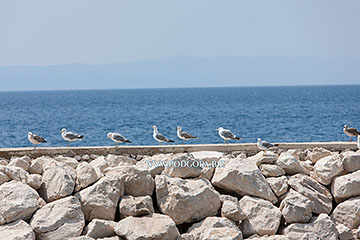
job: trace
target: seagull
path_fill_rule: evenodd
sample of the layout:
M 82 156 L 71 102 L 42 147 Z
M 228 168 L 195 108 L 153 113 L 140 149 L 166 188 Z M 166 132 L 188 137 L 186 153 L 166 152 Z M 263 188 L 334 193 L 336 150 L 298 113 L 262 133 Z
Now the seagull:
M 357 138 L 357 146 L 360 151 L 360 135 L 358 135 Z
M 196 139 L 198 138 L 194 136 L 193 136 L 190 134 L 186 132 L 182 131 L 181 132 L 182 128 L 183 127 L 179 126 L 177 128 L 177 136 L 184 141 L 182 142 L 185 143 L 185 140 Z
M 169 139 L 160 133 L 158 131 L 157 126 L 154 125 L 152 128 L 154 129 L 153 134 L 153 138 L 161 144 L 163 142 L 174 142 L 174 141 Z
M 350 137 L 350 143 L 351 141 L 353 136 L 356 137 L 359 135 L 360 135 L 360 133 L 357 129 L 353 128 L 348 127 L 350 126 L 344 125 L 343 132 L 344 130 L 344 133 Z
M 220 132 L 219 133 L 220 137 L 224 139 L 224 144 L 225 144 L 226 139 L 228 144 L 229 142 L 229 140 L 238 140 L 242 139 L 240 137 L 236 137 L 235 133 L 234 135 L 230 130 L 225 129 L 221 127 L 215 130 Z
M 64 127 L 61 131 L 62 133 L 62 137 L 64 140 L 69 142 L 68 146 L 70 146 L 72 141 L 75 141 L 83 139 L 84 136 L 82 135 L 77 134 L 70 132 L 68 132 Z
M 262 141 L 261 138 L 258 138 L 257 142 L 257 146 L 260 150 L 264 150 L 263 154 L 266 153 L 267 150 L 269 150 L 274 147 L 278 146 L 278 144 L 273 144 L 266 141 Z
M 120 133 L 108 133 L 107 135 L 107 139 L 109 139 L 109 138 L 116 143 L 116 147 L 118 144 L 118 143 L 122 143 L 126 142 L 127 143 L 131 143 L 131 141 L 122 136 Z
M 28 132 L 28 139 L 34 146 L 34 150 L 36 149 L 36 145 L 39 145 L 37 144 L 48 142 L 45 139 L 37 135 L 32 133 L 33 132 Z

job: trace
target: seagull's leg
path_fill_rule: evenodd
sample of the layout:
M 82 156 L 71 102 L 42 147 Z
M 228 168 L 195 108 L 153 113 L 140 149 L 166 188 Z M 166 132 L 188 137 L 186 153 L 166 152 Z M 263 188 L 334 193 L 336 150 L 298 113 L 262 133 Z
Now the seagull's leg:
M 352 141 L 352 136 L 350 136 L 350 144 Z
M 32 144 L 34 145 L 34 151 L 36 148 L 36 144 Z
M 225 145 L 225 141 L 226 141 L 224 138 L 224 143 Z
M 71 141 L 69 141 L 68 146 L 69 148 L 71 144 Z

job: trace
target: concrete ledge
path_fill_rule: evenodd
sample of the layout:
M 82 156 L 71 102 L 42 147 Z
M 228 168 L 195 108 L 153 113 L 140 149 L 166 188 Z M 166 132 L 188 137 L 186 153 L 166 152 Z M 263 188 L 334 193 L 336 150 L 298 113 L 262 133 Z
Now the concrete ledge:
M 198 144 L 192 145 L 188 144 L 184 145 L 169 145 L 137 146 L 120 146 L 115 148 L 114 146 L 100 146 L 78 147 L 58 147 L 38 148 L 34 151 L 33 148 L 0 148 L 0 157 L 9 159 L 13 156 L 28 156 L 34 158 L 46 155 L 47 156 L 51 156 L 60 155 L 72 157 L 77 155 L 90 154 L 104 155 L 111 154 L 118 154 L 153 155 L 161 153 L 180 153 L 185 152 L 208 151 L 216 151 L 229 153 L 235 151 L 244 151 L 249 155 L 253 155 L 259 151 L 255 143 L 243 143 L 241 144 Z M 342 142 L 303 142 L 299 143 L 279 143 L 278 149 L 303 149 L 321 147 L 333 151 L 342 151 L 348 149 L 356 151 L 358 149 L 356 143 Z

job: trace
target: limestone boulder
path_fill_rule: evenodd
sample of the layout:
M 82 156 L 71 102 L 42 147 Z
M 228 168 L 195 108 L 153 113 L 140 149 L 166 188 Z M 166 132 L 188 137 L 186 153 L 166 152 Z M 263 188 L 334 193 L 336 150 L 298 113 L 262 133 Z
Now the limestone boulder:
M 127 195 L 137 196 L 141 196 L 152 195 L 154 188 L 154 180 L 148 170 L 138 168 L 135 166 L 130 166 L 126 165 L 121 167 L 111 168 L 107 168 L 105 171 L 105 175 L 109 176 L 113 175 L 122 177 L 123 181 L 124 181 L 125 193 Z
M 76 182 L 75 191 L 78 191 L 92 184 L 98 180 L 98 176 L 95 170 L 89 163 L 85 162 L 81 162 L 76 168 Z
M 192 152 L 191 154 L 195 160 L 210 163 L 210 164 L 213 162 L 217 162 L 225 155 L 221 152 L 211 151 L 199 151 L 197 152 Z
M 188 230 L 187 233 L 183 234 L 180 239 L 197 239 L 208 239 L 237 240 L 242 240 L 243 238 L 242 232 L 240 230 L 233 221 L 226 218 L 216 217 L 208 217 L 198 223 L 193 224 Z
M 131 216 L 124 219 L 118 222 L 115 227 L 115 233 L 119 236 L 124 238 L 128 240 L 141 240 L 145 239 L 168 240 L 175 240 L 180 235 L 174 221 L 168 216 L 160 214 L 156 213 L 140 217 L 135 217 Z
M 137 162 L 136 166 L 141 169 L 144 169 L 149 171 L 152 177 L 156 177 L 154 176 L 157 175 L 161 174 L 162 170 L 163 172 L 167 163 L 167 162 L 173 158 L 173 154 L 156 154 L 158 155 L 144 157 L 144 158 Z
M 6 173 L 0 171 L 0 185 L 4 183 L 9 181 L 10 179 L 7 175 Z
M 247 218 L 240 223 L 240 228 L 245 237 L 249 236 L 253 234 L 266 235 L 274 235 L 277 231 L 280 225 L 281 215 L 282 217 L 281 211 L 270 202 L 266 200 L 260 198 L 248 196 L 244 196 L 239 202 L 241 209 L 247 214 Z
M 109 165 L 106 161 L 104 156 L 101 156 L 90 162 L 90 164 L 94 169 L 99 178 L 103 177 L 105 169 L 109 167 Z
M 85 225 L 84 215 L 82 211 L 80 201 L 75 197 L 71 196 L 61 199 L 57 200 L 47 204 L 37 211 L 31 219 L 30 224 L 36 235 L 38 240 L 60 240 L 80 236 Z
M 79 236 L 77 237 L 73 237 L 66 239 L 69 240 L 94 240 L 96 239 L 86 236 Z
M 289 240 L 289 238 L 287 236 L 281 235 L 261 236 L 260 236 L 256 234 L 253 235 L 246 239 L 253 240 L 251 239 L 256 240 Z
M 118 205 L 119 199 L 123 196 L 124 192 L 124 184 L 121 178 L 117 176 L 105 176 L 97 182 L 91 186 L 82 190 L 75 195 L 80 200 L 85 217 L 88 222 L 94 219 L 114 220 L 115 218 L 116 209 Z
M 221 216 L 229 219 L 234 221 L 235 222 L 246 219 L 247 215 L 246 214 L 240 207 L 238 202 L 236 201 L 237 202 L 226 200 L 225 200 L 222 205 L 221 212 Z
M 188 179 L 172 178 L 165 175 L 158 175 L 155 177 L 157 202 L 161 212 L 171 217 L 176 224 L 189 223 L 198 221 L 208 216 L 216 215 L 221 205 L 220 198 L 220 194 L 218 193 L 207 179 Z
M 40 189 L 42 181 L 42 176 L 38 174 L 29 174 L 27 181 L 27 184 L 36 190 Z
M 261 151 L 255 155 L 246 159 L 249 159 L 247 160 L 253 162 L 258 166 L 262 164 L 272 164 L 277 160 L 278 156 L 278 155 L 273 152 L 269 151 L 265 154 Z
M 43 200 L 39 196 L 35 190 L 29 186 L 21 182 L 13 180 L 0 185 L 0 225 L 11 222 L 15 220 L 21 219 L 25 220 L 29 219 L 32 215 L 41 205 Z
M 300 163 L 295 157 L 290 154 L 286 152 L 283 152 L 276 161 L 276 164 L 284 170 L 288 175 L 292 175 L 297 173 L 308 174 L 308 172 Z
M 269 185 L 274 193 L 278 197 L 282 195 L 287 192 L 288 188 L 288 180 L 286 176 L 282 176 L 280 177 L 268 177 L 266 180 Z
M 302 161 L 304 161 L 307 155 L 306 151 L 305 151 L 301 149 L 290 149 L 286 151 L 288 152 L 287 153 L 291 155 L 297 159 L 297 160 L 301 162 Z
M 332 183 L 331 187 L 331 191 L 337 203 L 338 203 L 352 197 L 360 195 L 360 170 L 357 171 L 349 174 L 348 174 L 341 176 L 335 177 Z
M 353 234 L 351 230 L 352 229 L 350 229 L 346 226 L 342 224 L 338 224 L 337 226 L 336 224 L 336 228 L 338 232 L 339 240 L 353 240 L 354 238 L 353 239 Z
M 120 155 L 114 155 L 110 154 L 105 157 L 106 162 L 110 165 L 108 166 L 112 167 L 127 166 L 136 165 L 137 161 L 135 159 L 128 157 L 130 156 Z
M 46 168 L 42 176 L 42 181 L 41 186 L 39 191 L 41 195 L 46 202 L 50 202 L 68 196 L 72 194 L 75 186 L 75 180 L 72 174 L 68 172 L 65 168 L 58 166 L 54 166 L 52 167 Z
M 301 194 L 291 189 L 284 199 L 282 201 L 280 205 L 280 209 L 284 218 L 287 223 L 305 223 L 310 221 L 312 217 L 311 201 L 307 198 Z
M 283 233 L 291 240 L 307 239 L 309 240 L 316 239 L 323 240 L 321 239 L 332 240 L 338 240 L 338 233 L 336 227 L 334 223 L 328 215 L 322 213 L 317 217 L 313 217 L 309 223 L 295 223 L 291 224 L 284 228 Z
M 360 152 L 346 152 L 343 157 L 343 166 L 344 170 L 348 172 L 349 173 L 354 172 L 358 170 L 360 170 Z
M 347 200 L 337 205 L 333 212 L 331 216 L 333 221 L 337 224 L 343 224 L 347 227 L 351 229 L 356 229 L 359 227 L 360 223 L 360 196 L 356 197 L 354 197 Z
M 10 223 L 0 226 L 0 239 L 13 240 L 35 240 L 35 234 L 29 224 L 22 220 L 17 220 Z
M 26 171 L 28 171 L 30 166 L 30 165 L 27 159 L 21 158 L 14 158 L 16 159 L 12 159 L 8 165 L 8 166 L 12 166 L 19 167 L 25 170 Z
M 121 200 L 119 204 L 119 209 L 121 216 L 127 217 L 128 216 L 141 216 L 154 213 L 154 209 L 152 199 L 150 196 L 132 197 L 134 196 L 124 196 Z
M 277 199 L 261 172 L 254 161 L 250 158 L 246 159 L 240 159 L 236 158 L 234 159 L 230 159 L 226 164 L 224 168 L 216 168 L 214 175 L 212 179 L 212 184 L 217 187 L 224 190 L 236 193 L 243 196 L 246 195 L 250 195 L 262 198 L 270 201 L 274 203 L 277 202 Z
M 311 176 L 319 182 L 324 185 L 329 185 L 334 177 L 340 174 L 343 170 L 343 164 L 341 158 L 337 155 L 334 154 L 329 156 L 319 159 L 314 166 L 314 170 L 315 171 L 311 172 Z
M 96 239 L 100 238 L 111 237 L 116 235 L 114 231 L 115 225 L 116 227 L 116 222 L 107 220 L 99 219 L 93 219 L 85 228 L 83 232 L 84 235 L 88 237 L 90 237 Z
M 308 198 L 311 202 L 311 206 L 312 212 L 317 214 L 324 213 L 329 214 L 332 209 L 332 196 L 329 190 L 309 176 L 301 174 L 297 174 L 289 177 L 288 183 L 292 189 L 303 195 Z
M 0 166 L 7 166 L 8 165 L 8 161 L 5 159 L 1 159 L 0 157 Z
M 331 151 L 327 150 L 328 149 L 320 148 L 316 147 L 307 153 L 307 155 L 306 159 L 311 161 L 311 162 L 315 164 L 319 159 L 329 156 L 332 154 Z
M 76 169 L 76 168 L 79 163 L 75 158 L 68 157 L 62 156 L 61 155 L 56 157 L 55 156 L 55 161 L 60 162 L 58 163 L 62 163 L 59 165 L 61 166 L 65 165 L 71 167 L 71 168 Z
M 262 174 L 266 177 L 277 177 L 285 175 L 285 171 L 280 167 L 276 165 L 268 164 L 261 164 L 259 167 L 261 171 Z

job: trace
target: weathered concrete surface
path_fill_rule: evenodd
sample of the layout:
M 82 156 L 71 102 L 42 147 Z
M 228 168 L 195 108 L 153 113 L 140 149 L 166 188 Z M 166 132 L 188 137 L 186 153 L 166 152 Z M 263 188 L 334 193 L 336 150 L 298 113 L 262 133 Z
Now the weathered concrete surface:
M 120 146 L 115 148 L 114 146 L 100 146 L 78 147 L 60 147 L 38 148 L 34 151 L 32 147 L 24 148 L 0 148 L 0 157 L 9 159 L 13 156 L 28 156 L 34 158 L 39 157 L 44 155 L 49 156 L 54 156 L 58 155 L 74 157 L 74 156 L 79 155 L 87 154 L 89 155 L 94 154 L 98 155 L 117 154 L 153 155 L 161 153 L 181 153 L 186 152 L 209 151 L 227 152 L 238 151 L 245 151 L 249 155 L 253 155 L 260 151 L 259 150 L 255 143 L 242 143 L 238 144 L 197 144 L 175 145 L 164 145 L 160 146 L 156 145 L 150 146 Z M 278 148 L 287 150 L 288 149 L 303 149 L 319 147 L 334 151 L 342 151 L 348 149 L 353 150 L 357 150 L 356 142 L 351 143 L 347 142 L 303 142 L 301 143 L 279 143 Z

